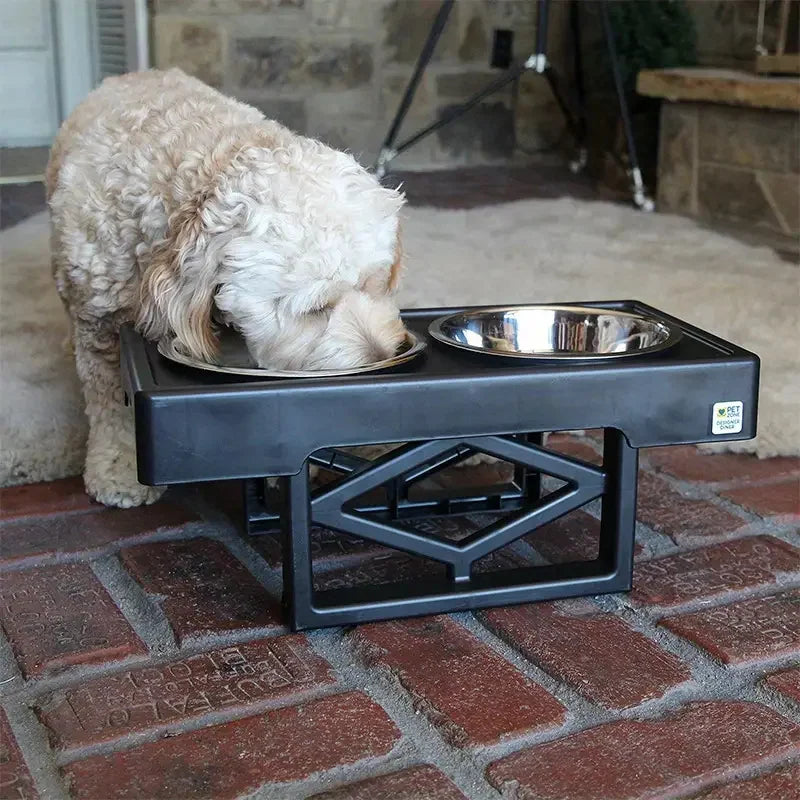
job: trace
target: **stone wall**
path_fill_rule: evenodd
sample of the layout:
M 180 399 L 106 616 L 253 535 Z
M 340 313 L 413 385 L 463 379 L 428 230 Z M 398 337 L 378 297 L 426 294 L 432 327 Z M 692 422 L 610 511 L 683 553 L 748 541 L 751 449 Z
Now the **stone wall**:
M 353 152 L 366 164 L 373 160 L 398 104 L 439 5 L 439 0 L 154 0 L 152 21 L 154 61 L 158 67 L 178 66 L 206 82 L 253 105 L 292 128 Z M 527 74 L 517 83 L 492 96 L 465 117 L 411 148 L 396 165 L 422 167 L 527 160 L 565 144 L 564 122 L 543 78 Z M 495 28 L 514 31 L 514 59 L 522 60 L 532 52 L 535 39 L 535 4 L 529 0 L 458 0 L 401 134 L 412 133 L 501 73 L 489 66 Z M 550 54 L 557 64 L 564 58 L 568 6 L 556 2 L 551 15 Z
M 623 163 L 627 163 L 627 149 L 619 116 L 597 5 L 593 0 L 580 0 L 582 13 L 582 49 L 587 66 L 585 79 L 587 87 L 589 131 L 589 169 L 602 190 L 620 198 L 629 197 L 629 176 L 612 152 L 620 156 Z M 755 49 L 759 0 L 685 0 L 696 29 L 697 63 L 701 67 L 729 68 L 752 72 L 755 60 Z M 659 111 L 657 103 L 650 98 L 633 95 L 629 101 L 640 164 L 647 187 L 656 188 L 661 172 L 657 167 L 659 147 Z M 774 49 L 779 23 L 780 0 L 767 0 L 765 10 L 764 45 Z M 797 32 L 793 38 L 788 45 L 795 48 Z
M 795 237 L 800 236 L 800 118 L 797 111 L 738 107 L 707 103 L 664 102 L 662 108 L 659 166 L 658 203 L 659 210 L 683 213 L 711 220 L 759 227 Z
M 696 26 L 698 65 L 705 66 L 751 70 L 754 63 L 759 1 L 755 0 L 690 0 L 688 5 Z M 780 0 L 767 0 L 765 10 L 764 33 L 764 45 L 771 50 L 775 48 L 779 25 Z M 794 39 L 798 36 L 795 30 Z

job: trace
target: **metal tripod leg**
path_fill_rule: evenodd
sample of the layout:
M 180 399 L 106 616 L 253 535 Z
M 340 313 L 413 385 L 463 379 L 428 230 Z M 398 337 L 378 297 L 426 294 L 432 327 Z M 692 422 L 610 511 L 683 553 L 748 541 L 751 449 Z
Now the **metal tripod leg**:
M 570 4 L 570 25 L 573 48 L 573 62 L 577 107 L 577 113 L 576 158 L 571 161 L 569 165 L 571 171 L 576 174 L 584 170 L 588 163 L 586 98 L 580 35 L 580 21 L 579 0 L 572 0 Z
M 523 63 L 507 71 L 469 99 L 395 146 L 395 141 L 423 73 L 432 56 L 434 48 L 440 37 L 445 23 L 452 7 L 452 0 L 445 0 L 440 8 L 391 127 L 384 141 L 374 168 L 377 176 L 381 178 L 385 175 L 389 164 L 394 158 L 427 136 L 463 115 L 483 100 L 517 79 L 525 72 L 531 70 L 543 75 L 548 81 L 554 96 L 580 149 L 579 153 L 586 150 L 582 147 L 585 128 L 583 108 L 577 118 L 572 112 L 546 55 L 550 4 L 551 0 L 537 0 L 537 30 L 536 51 Z M 585 156 L 579 156 L 579 163 L 585 163 Z
M 405 91 L 388 133 L 381 147 L 375 166 L 375 172 L 378 178 L 382 178 L 385 174 L 388 163 L 399 154 L 393 147 L 401 126 L 414 98 L 417 88 L 425 69 L 430 61 L 441 34 L 454 4 L 454 0 L 443 0 L 427 39 L 418 59 L 415 69 Z
M 652 200 L 646 193 L 639 165 L 628 105 L 618 61 L 614 33 L 611 23 L 607 0 L 601 0 L 600 7 L 602 23 L 606 40 L 612 71 L 629 157 L 633 199 L 636 206 L 645 211 L 654 211 L 654 205 Z

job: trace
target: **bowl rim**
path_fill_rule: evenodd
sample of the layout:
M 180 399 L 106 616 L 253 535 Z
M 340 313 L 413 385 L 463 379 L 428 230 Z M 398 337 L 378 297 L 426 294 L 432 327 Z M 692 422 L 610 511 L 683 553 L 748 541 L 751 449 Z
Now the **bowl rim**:
M 393 368 L 416 358 L 427 348 L 427 341 L 406 329 L 406 341 L 411 345 L 406 350 L 389 358 L 355 368 L 326 370 L 278 370 L 242 367 L 234 367 L 210 363 L 195 359 L 183 353 L 175 346 L 175 338 L 163 339 L 157 343 L 157 349 L 160 355 L 172 362 L 203 371 L 268 379 L 272 378 L 295 379 L 301 378 L 306 379 L 336 377 L 344 377 Z
M 677 344 L 682 339 L 682 332 L 678 327 L 664 319 L 650 315 L 622 309 L 612 309 L 595 306 L 565 304 L 519 304 L 515 305 L 468 308 L 460 311 L 444 315 L 432 321 L 428 327 L 428 333 L 435 340 L 447 346 L 475 353 L 497 357 L 541 361 L 594 361 L 618 359 L 646 355 L 666 350 Z M 501 312 L 532 310 L 545 310 L 585 312 L 597 315 L 601 314 L 639 319 L 658 325 L 667 331 L 667 337 L 660 343 L 633 351 L 610 353 L 537 353 L 493 350 L 473 345 L 456 342 L 442 331 L 443 324 L 456 317 L 474 318 Z

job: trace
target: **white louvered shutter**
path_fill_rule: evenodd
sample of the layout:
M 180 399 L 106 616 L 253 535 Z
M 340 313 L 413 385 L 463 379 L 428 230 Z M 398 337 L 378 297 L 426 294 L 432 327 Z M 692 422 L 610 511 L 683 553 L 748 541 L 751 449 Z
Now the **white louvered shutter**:
M 94 0 L 94 34 L 96 54 L 95 65 L 95 76 L 97 84 L 109 76 L 149 68 L 147 12 L 146 0 Z

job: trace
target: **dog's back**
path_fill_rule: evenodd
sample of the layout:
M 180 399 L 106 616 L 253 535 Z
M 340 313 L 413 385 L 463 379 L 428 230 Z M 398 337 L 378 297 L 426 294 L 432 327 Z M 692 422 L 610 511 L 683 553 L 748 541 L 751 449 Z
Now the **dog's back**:
M 187 199 L 198 196 L 210 173 L 217 169 L 214 156 L 228 157 L 242 131 L 254 130 L 262 137 L 267 130 L 274 139 L 291 133 L 276 123 L 266 121 L 258 110 L 226 97 L 179 70 L 147 71 L 107 79 L 75 109 L 63 124 L 54 142 L 45 178 L 52 225 L 53 270 L 59 292 L 68 306 L 79 307 L 90 302 L 96 312 L 134 311 L 141 264 L 146 263 L 151 248 L 165 237 L 169 218 Z
M 61 127 L 52 146 L 46 176 L 48 199 L 60 184 L 67 187 L 60 173 L 65 165 L 78 166 L 96 176 L 102 174 L 111 164 L 135 172 L 151 167 L 153 171 L 168 169 L 176 166 L 177 151 L 171 153 L 169 145 L 203 145 L 195 139 L 200 130 L 209 145 L 230 126 L 260 123 L 264 117 L 259 111 L 225 96 L 178 69 L 166 71 L 153 70 L 108 78 L 76 107 Z

